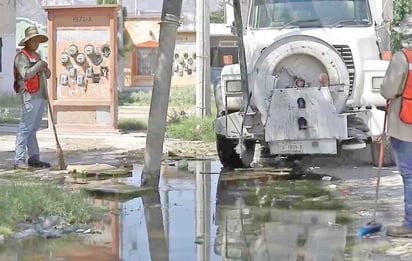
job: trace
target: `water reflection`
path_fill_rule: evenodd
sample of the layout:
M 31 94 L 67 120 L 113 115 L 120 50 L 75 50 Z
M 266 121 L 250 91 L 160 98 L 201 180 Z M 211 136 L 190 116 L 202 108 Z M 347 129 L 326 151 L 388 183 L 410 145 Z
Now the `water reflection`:
M 123 202 L 103 200 L 101 204 L 107 205 L 111 208 L 110 221 L 99 224 L 100 234 L 89 235 L 84 245 L 68 245 L 52 250 L 48 249 L 48 254 L 42 253 L 46 258 L 40 260 L 123 260 L 127 261 L 142 260 L 200 260 L 204 261 L 227 260 L 343 260 L 348 231 L 339 214 L 342 206 L 331 194 L 312 181 L 301 181 L 293 182 L 268 178 L 255 179 L 251 176 L 245 175 L 240 178 L 235 178 L 227 173 L 220 173 L 221 164 L 214 161 L 189 161 L 188 170 L 179 170 L 176 166 L 166 165 L 162 172 L 159 191 Z M 125 179 L 127 183 L 139 186 L 141 170 L 141 166 L 135 166 L 132 177 Z M 70 259 L 74 256 L 79 257 L 84 249 L 88 249 L 87 259 Z M 0 254 L 0 260 L 26 260 L 17 258 L 2 259 Z M 37 254 L 35 247 L 31 251 Z M 46 241 L 50 244 L 57 241 Z
M 344 255 L 346 243 L 347 229 L 346 225 L 336 225 L 338 210 L 341 206 L 328 192 L 321 189 L 320 184 L 306 181 L 294 181 L 262 179 L 253 179 L 235 180 L 221 174 L 219 182 L 217 198 L 216 222 L 218 226 L 218 234 L 215 244 L 216 252 L 221 256 L 222 260 L 292 260 L 345 260 Z
M 189 162 L 189 168 L 192 172 L 180 170 L 174 167 L 167 167 L 163 170 L 159 192 L 126 202 L 122 203 L 122 260 L 286 260 L 344 260 L 346 241 L 348 231 L 346 225 L 337 225 L 339 211 L 342 206 L 328 191 L 321 189 L 320 185 L 311 181 L 290 182 L 285 180 L 263 179 L 261 174 L 257 180 L 250 177 L 237 179 L 227 173 L 215 174 L 220 167 L 219 163 L 207 161 Z
M 186 170 L 179 170 L 173 166 L 164 168 L 162 173 L 159 192 L 150 194 L 121 203 L 121 243 L 122 247 L 120 260 L 221 260 L 213 250 L 213 245 L 216 229 L 213 220 L 214 214 L 210 211 L 215 208 L 216 189 L 219 175 L 211 175 L 211 170 L 220 168 L 218 163 L 207 161 L 194 161 L 189 163 L 190 172 Z M 132 184 L 140 179 L 141 171 L 137 165 L 133 177 L 127 179 L 128 184 Z

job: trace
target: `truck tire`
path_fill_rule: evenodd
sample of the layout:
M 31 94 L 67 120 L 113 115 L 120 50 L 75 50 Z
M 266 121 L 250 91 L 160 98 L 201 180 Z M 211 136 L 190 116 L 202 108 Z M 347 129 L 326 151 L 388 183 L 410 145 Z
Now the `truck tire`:
M 216 133 L 216 147 L 219 159 L 223 167 L 231 169 L 238 168 L 248 168 L 253 160 L 255 148 L 255 144 L 256 144 L 254 140 L 245 140 L 245 150 L 241 155 L 237 153 L 235 149 L 238 144 L 238 139 L 229 139 L 222 135 Z
M 382 166 L 389 167 L 389 166 L 393 166 L 395 165 L 395 161 L 392 154 L 392 151 L 388 136 L 386 136 L 384 144 L 384 155 L 383 162 Z M 373 142 L 370 144 L 371 146 L 372 165 L 377 166 L 379 165 L 379 157 L 380 143 L 378 142 Z

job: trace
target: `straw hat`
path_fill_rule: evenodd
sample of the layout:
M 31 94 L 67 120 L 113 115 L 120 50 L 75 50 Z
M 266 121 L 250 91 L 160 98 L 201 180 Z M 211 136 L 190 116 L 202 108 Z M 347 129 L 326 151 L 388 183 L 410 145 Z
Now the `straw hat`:
M 39 43 L 42 43 L 48 41 L 48 37 L 44 35 L 41 34 L 40 35 L 36 26 L 30 26 L 25 29 L 25 37 L 20 41 L 18 45 L 20 46 L 24 46 L 27 41 L 31 39 L 36 37 L 38 39 Z

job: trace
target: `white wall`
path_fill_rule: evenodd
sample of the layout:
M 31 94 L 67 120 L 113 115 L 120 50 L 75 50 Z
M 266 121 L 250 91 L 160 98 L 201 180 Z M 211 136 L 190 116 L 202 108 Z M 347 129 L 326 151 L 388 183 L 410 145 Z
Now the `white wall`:
M 14 34 L 3 34 L 1 35 L 3 44 L 2 51 L 1 61 L 2 63 L 2 70 L 0 73 L 0 92 L 12 92 L 13 90 L 13 66 L 15 51 L 15 42 L 16 42 Z
M 2 70 L 0 73 L 0 91 L 13 92 L 13 63 L 14 57 L 16 50 L 16 41 L 15 37 L 16 25 L 16 9 L 15 0 L 0 0 L 0 15 L 1 19 L 0 28 L 0 37 L 2 37 L 2 53 L 1 58 L 2 66 Z

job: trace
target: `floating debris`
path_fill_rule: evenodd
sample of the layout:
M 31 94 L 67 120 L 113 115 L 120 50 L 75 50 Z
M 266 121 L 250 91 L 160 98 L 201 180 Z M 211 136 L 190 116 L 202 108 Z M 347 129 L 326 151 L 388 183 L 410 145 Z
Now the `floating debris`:
M 322 181 L 331 181 L 332 179 L 332 177 L 330 176 L 323 176 L 322 179 Z
M 181 159 L 183 160 L 179 160 L 177 164 L 177 168 L 180 169 L 187 169 L 188 167 L 188 161 L 185 159 Z
M 100 177 L 107 176 L 111 177 L 116 176 L 114 177 L 130 176 L 130 171 L 126 168 L 121 168 L 106 164 L 99 164 L 95 163 L 97 164 L 81 165 L 71 165 L 67 166 L 67 169 L 72 176 L 77 177 Z
M 372 216 L 372 215 L 369 211 L 365 210 L 361 210 L 356 213 L 360 216 Z
M 138 187 L 130 185 L 120 182 L 113 182 L 109 183 L 97 184 L 87 185 L 81 188 L 93 195 L 103 198 L 115 198 L 120 201 L 129 200 L 136 197 L 149 193 L 151 193 L 157 190 L 157 188 L 151 187 Z

